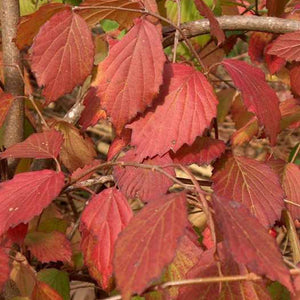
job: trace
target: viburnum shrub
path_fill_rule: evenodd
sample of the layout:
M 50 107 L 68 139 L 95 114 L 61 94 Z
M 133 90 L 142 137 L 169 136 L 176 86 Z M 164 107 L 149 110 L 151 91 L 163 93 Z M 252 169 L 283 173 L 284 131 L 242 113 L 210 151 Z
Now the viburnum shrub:
M 41 1 L 34 4 L 31 0 L 21 2 L 21 12 L 25 14 L 20 20 L 14 42 L 23 55 L 25 96 L 14 96 L 3 90 L 0 97 L 0 122 L 2 126 L 12 104 L 21 97 L 25 102 L 26 139 L 1 151 L 0 218 L 0 287 L 14 299 L 69 299 L 71 290 L 76 289 L 73 281 L 94 282 L 97 297 L 128 300 L 137 295 L 149 299 L 300 299 L 300 245 L 298 235 L 300 212 L 300 195 L 299 144 L 281 145 L 282 137 L 299 134 L 300 114 L 300 23 L 299 4 L 295 1 L 266 1 L 152 0 L 110 0 L 62 1 Z M 99 141 L 99 124 L 114 131 L 108 151 L 101 155 L 95 146 Z M 8 162 L 18 162 L 16 169 Z M 249 155 L 251 149 L 259 154 Z

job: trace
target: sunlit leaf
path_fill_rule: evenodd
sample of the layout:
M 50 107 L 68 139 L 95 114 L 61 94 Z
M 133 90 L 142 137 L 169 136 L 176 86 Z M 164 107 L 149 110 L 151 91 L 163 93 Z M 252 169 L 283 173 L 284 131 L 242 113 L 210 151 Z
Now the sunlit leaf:
M 5 151 L 0 154 L 1 158 L 32 158 L 42 159 L 51 158 L 56 158 L 61 149 L 63 142 L 63 138 L 62 134 L 54 129 L 40 133 L 36 133 L 31 135 L 24 141 L 20 143 L 14 145 L 10 147 Z
M 170 150 L 175 152 L 185 143 L 190 145 L 195 141 L 196 137 L 201 135 L 205 129 L 210 126 L 212 118 L 216 116 L 216 112 L 217 100 L 210 84 L 202 73 L 189 66 L 181 64 L 166 64 L 164 74 L 164 83 L 160 95 L 158 104 L 154 111 L 150 109 L 145 116 L 126 127 L 133 129 L 132 136 L 132 145 L 136 146 L 136 152 L 140 158 L 153 157 L 157 154 L 161 156 Z
M 151 284 L 153 280 L 158 279 L 162 272 L 164 267 L 173 260 L 180 237 L 184 234 L 185 228 L 188 223 L 185 204 L 186 200 L 185 193 L 175 193 L 161 198 L 148 204 L 144 209 L 131 219 L 129 223 L 119 236 L 116 243 L 114 261 L 114 269 L 118 287 L 121 291 L 124 300 L 129 300 L 132 293 L 140 293 Z
M 40 214 L 44 208 L 48 206 L 51 202 L 60 192 L 64 184 L 64 175 L 62 172 L 56 173 L 54 170 L 46 170 L 18 174 L 11 180 L 0 183 L 0 200 L 1 204 L 0 209 L 0 235 L 10 228 L 15 226 L 21 223 L 25 223 L 32 219 L 35 216 Z
M 82 237 L 81 248 L 84 254 L 85 262 L 90 271 L 92 276 L 96 274 L 95 278 L 104 289 L 108 289 L 110 279 L 113 270 L 112 265 L 112 260 L 114 252 L 114 246 L 118 235 L 128 223 L 132 216 L 132 212 L 127 200 L 122 193 L 115 188 L 108 188 L 92 198 L 82 214 L 81 221 L 81 227 Z
M 97 87 L 97 95 L 101 100 L 101 106 L 107 111 L 118 134 L 120 134 L 125 124 L 126 124 L 136 116 L 138 112 L 143 112 L 147 107 L 151 105 L 154 97 L 158 94 L 159 88 L 162 82 L 162 75 L 165 58 L 161 42 L 161 36 L 156 27 L 145 19 L 137 20 L 135 25 L 125 37 L 111 48 L 108 56 L 104 61 L 99 64 L 97 76 L 93 85 Z
M 90 29 L 81 17 L 69 10 L 65 10 L 56 14 L 46 23 L 42 26 L 32 45 L 32 53 L 31 57 L 32 63 L 32 69 L 36 76 L 39 86 L 44 86 L 43 94 L 46 99 L 46 104 L 55 101 L 61 96 L 72 91 L 74 87 L 83 83 L 87 76 L 91 73 L 94 57 L 94 46 Z
M 32 300 L 63 300 L 62 296 L 58 295 L 60 294 L 52 288 L 47 284 L 41 281 L 37 281 L 32 293 Z

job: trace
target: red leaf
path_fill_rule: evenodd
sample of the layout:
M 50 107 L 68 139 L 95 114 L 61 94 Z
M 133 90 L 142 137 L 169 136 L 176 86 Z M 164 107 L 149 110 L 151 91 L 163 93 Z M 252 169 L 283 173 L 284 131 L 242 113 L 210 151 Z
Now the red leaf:
M 101 104 L 111 118 L 118 134 L 120 134 L 123 127 L 136 116 L 138 112 L 143 112 L 147 107 L 151 105 L 154 97 L 158 94 L 159 88 L 162 82 L 162 74 L 165 57 L 162 46 L 161 40 L 161 36 L 155 26 L 146 20 L 140 19 L 124 38 L 110 49 L 108 57 L 103 62 L 99 64 L 98 69 L 97 77 L 94 84 L 98 87 L 97 95 L 101 100 Z
M 299 166 L 296 165 L 292 163 L 288 163 L 285 168 L 283 175 L 283 187 L 286 194 L 288 200 L 296 204 L 297 205 L 287 203 L 287 206 L 291 214 L 294 219 L 300 219 L 300 210 L 299 206 L 295 206 L 300 204 L 300 171 Z
M 296 123 L 300 121 L 300 100 L 298 99 L 291 98 L 284 101 L 280 103 L 280 107 L 281 117 L 282 117 L 280 125 L 282 130 L 288 127 L 292 124 Z
M 109 150 L 107 154 L 107 160 L 109 161 L 111 160 L 122 151 L 123 148 L 127 146 L 130 142 L 131 138 L 131 130 L 125 128 L 122 132 L 120 137 L 116 137 L 113 141 L 109 148 Z
M 244 103 L 249 110 L 257 115 L 259 121 L 265 128 L 266 133 L 269 137 L 272 145 L 276 143 L 277 134 L 280 130 L 279 125 L 280 120 L 279 101 L 275 91 L 265 82 L 265 75 L 261 70 L 246 63 L 245 62 L 232 59 L 225 59 L 223 64 L 233 80 L 235 84 L 241 91 Z
M 224 235 L 225 241 L 229 251 L 233 256 L 237 263 L 246 265 L 253 272 L 261 275 L 265 275 L 272 280 L 277 280 L 283 284 L 292 292 L 294 291 L 288 270 L 284 263 L 277 245 L 275 239 L 270 236 L 265 228 L 260 223 L 257 218 L 251 215 L 249 210 L 241 203 L 234 201 L 229 201 L 225 198 L 221 199 L 215 196 L 213 204 L 216 214 L 215 216 L 220 229 Z
M 300 89 L 299 85 L 300 81 L 300 63 L 294 63 L 291 68 L 289 73 L 290 75 L 290 79 L 291 89 L 293 93 L 297 96 L 299 96 L 300 94 Z
M 266 63 L 271 75 L 272 75 L 278 72 L 286 63 L 285 59 L 282 58 L 275 55 L 270 55 L 268 54 L 268 50 L 271 48 L 272 44 L 268 44 L 265 49 L 265 59 Z
M 69 241 L 63 233 L 57 231 L 53 231 L 49 233 L 41 232 L 32 232 L 28 233 L 24 241 L 28 248 L 31 252 L 37 259 L 43 263 L 47 263 L 53 261 L 53 262 L 60 261 L 70 261 L 72 254 L 71 246 Z
M 132 166 L 127 166 L 123 167 L 114 167 L 114 175 L 116 179 L 117 184 L 122 192 L 126 195 L 127 198 L 138 198 L 145 202 L 149 202 L 159 198 L 167 193 L 168 189 L 172 186 L 173 182 L 170 178 L 168 178 L 163 174 L 151 169 L 145 169 Z M 152 159 L 147 159 L 143 161 L 144 164 L 149 165 L 155 165 L 162 166 L 174 163 L 173 162 L 168 153 L 162 157 L 157 156 Z M 120 161 L 129 162 L 135 162 L 136 158 L 135 154 L 133 150 L 127 152 L 125 156 L 120 159 Z M 173 168 L 169 167 L 163 169 L 171 175 L 175 177 L 175 172 Z
M 291 60 L 300 61 L 300 31 L 296 31 L 298 32 L 287 33 L 278 37 L 272 44 L 270 48 L 267 52 L 269 54 L 278 56 L 285 59 L 286 60 Z
M 0 247 L 0 264 L 1 268 L 0 277 L 0 291 L 1 293 L 4 284 L 9 278 L 10 270 L 9 263 L 9 259 L 8 255 L 5 251 L 5 248 Z
M 112 276 L 112 259 L 114 251 L 114 246 L 118 235 L 128 223 L 132 216 L 132 212 L 127 200 L 122 193 L 115 188 L 109 188 L 96 195 L 90 200 L 89 204 L 84 211 L 81 218 L 81 231 L 83 235 L 81 245 L 82 250 L 84 254 L 86 264 L 90 271 L 93 268 L 101 274 L 101 282 L 98 283 L 105 289 L 108 287 L 110 277 Z
M 0 235 L 10 228 L 15 226 L 21 223 L 25 223 L 32 219 L 36 215 L 40 214 L 43 209 L 48 206 L 51 202 L 60 192 L 64 184 L 64 174 L 61 172 L 57 173 L 52 170 L 41 170 L 43 171 L 30 172 L 18 174 L 11 180 L 0 183 L 0 200 L 1 204 L 0 209 Z
M 264 50 L 265 48 L 271 40 L 273 35 L 271 33 L 259 32 L 256 32 L 252 33 L 249 41 L 248 52 L 251 59 L 252 63 L 262 63 L 264 60 Z
M 55 290 L 52 288 L 47 284 L 41 281 L 37 281 L 32 293 L 32 300 L 63 300 L 62 296 Z
M 257 299 L 271 300 L 271 298 L 266 287 L 262 282 L 241 281 L 239 282 L 228 282 L 221 285 L 218 283 L 204 283 L 197 285 L 193 285 L 180 288 L 180 294 L 178 299 L 182 300 L 199 299 L 203 300 L 220 299 L 250 300 Z M 214 256 L 214 249 L 210 249 L 202 253 L 198 262 L 188 273 L 186 279 L 213 277 L 218 277 L 220 274 L 217 263 Z M 221 243 L 218 247 L 219 264 L 224 276 L 233 276 L 247 273 L 247 269 L 243 265 L 239 265 L 233 261 L 232 257 Z
M 16 44 L 19 49 L 23 49 L 26 46 L 30 46 L 34 38 L 40 30 L 40 27 L 54 15 L 59 12 L 65 10 L 70 10 L 70 7 L 60 3 L 50 3 L 42 6 L 39 10 L 32 14 L 28 15 L 22 17 L 18 26 L 17 34 L 16 39 Z
M 153 157 L 157 154 L 161 156 L 170 150 L 175 152 L 185 143 L 190 145 L 195 141 L 196 137 L 201 135 L 205 129 L 210 126 L 211 119 L 216 116 L 216 112 L 217 100 L 211 86 L 203 74 L 189 66 L 181 64 L 166 64 L 164 72 L 164 83 L 159 99 L 161 105 L 158 105 L 154 111 L 149 111 L 146 116 L 127 126 L 133 130 L 132 135 L 132 144 L 137 147 L 136 151 L 140 158 Z
M 153 201 L 144 208 L 135 216 L 132 219 L 120 235 L 116 243 L 114 261 L 114 269 L 118 286 L 121 291 L 124 300 L 129 300 L 132 293 L 140 293 L 151 284 L 151 282 L 159 277 L 162 272 L 164 267 L 172 261 L 180 238 L 183 234 L 188 223 L 185 203 L 186 199 L 185 193 L 175 193 L 164 197 L 157 201 Z
M 208 19 L 210 24 L 210 30 L 212 35 L 216 37 L 218 41 L 218 45 L 219 45 L 225 41 L 225 35 L 213 13 L 203 0 L 194 0 L 196 6 L 201 15 L 202 15 Z
M 72 91 L 75 86 L 82 84 L 85 79 L 91 72 L 93 64 L 94 54 L 94 46 L 90 30 L 84 20 L 79 16 L 69 10 L 65 10 L 56 14 L 46 23 L 42 26 L 38 34 L 35 38 L 32 48 L 32 69 L 36 76 L 39 86 L 45 86 L 43 93 L 46 99 L 46 104 L 55 101 L 61 96 Z
M 27 233 L 28 229 L 28 224 L 26 224 L 20 223 L 20 224 L 13 228 L 9 228 L 7 232 L 6 233 L 7 239 L 12 243 L 16 243 L 20 245 L 22 245 L 24 241 L 24 239 Z
M 94 26 L 102 20 L 107 19 L 114 20 L 120 24 L 122 28 L 128 28 L 132 26 L 134 19 L 139 17 L 142 14 L 138 12 L 126 11 L 126 9 L 134 9 L 136 10 L 141 8 L 138 2 L 127 0 L 85 0 L 80 6 L 80 10 L 78 10 L 78 14 L 87 22 L 90 27 L 96 27 Z M 113 7 L 119 8 L 123 8 L 125 10 L 118 10 Z M 104 9 L 103 6 L 110 7 L 110 9 Z M 84 7 L 88 7 L 85 10 Z M 93 9 L 90 8 L 92 5 Z
M 225 150 L 225 144 L 223 141 L 214 139 L 209 137 L 198 137 L 195 141 L 191 146 L 184 145 L 172 156 L 175 162 L 183 164 L 190 164 L 195 163 L 200 165 L 203 164 L 209 164 L 213 160 L 219 157 Z
M 219 196 L 225 197 L 244 204 L 248 207 L 252 214 L 256 216 L 263 226 L 272 226 L 276 220 L 280 219 L 281 211 L 284 207 L 284 194 L 280 184 L 279 178 L 275 172 L 270 167 L 263 163 L 249 158 L 234 156 L 230 156 L 224 161 L 220 163 L 221 167 L 217 167 L 212 178 L 214 191 Z
M 87 93 L 84 99 L 83 104 L 85 108 L 81 114 L 79 122 L 82 127 L 83 130 L 86 130 L 89 126 L 93 126 L 97 124 L 97 122 L 101 119 L 106 119 L 106 112 L 102 109 L 101 108 L 100 103 L 100 99 L 97 97 L 96 92 L 96 88 L 92 87 L 91 87 Z
M 8 112 L 14 100 L 14 97 L 10 94 L 5 93 L 1 92 L 0 95 L 0 127 L 3 125 L 6 118 Z
M 36 133 L 31 135 L 24 141 L 20 143 L 14 145 L 10 147 L 5 151 L 0 154 L 0 158 L 34 158 L 41 159 L 52 158 L 56 158 L 60 152 L 63 141 L 63 137 L 61 133 L 52 128 L 51 130 L 40 133 Z

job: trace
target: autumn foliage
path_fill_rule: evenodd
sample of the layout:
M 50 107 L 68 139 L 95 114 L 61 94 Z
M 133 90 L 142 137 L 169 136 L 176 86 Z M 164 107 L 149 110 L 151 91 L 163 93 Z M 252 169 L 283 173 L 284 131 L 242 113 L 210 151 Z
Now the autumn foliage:
M 216 16 L 241 14 L 279 17 L 283 20 L 300 19 L 296 1 L 244 1 L 162 0 L 87 0 L 83 1 L 48 1 L 45 5 L 25 6 L 27 14 L 21 17 L 14 41 L 24 57 L 25 107 L 26 121 L 25 140 L 0 152 L 0 188 L 0 287 L 4 292 L 10 289 L 8 282 L 13 282 L 18 292 L 14 295 L 30 299 L 70 299 L 70 284 L 74 280 L 91 282 L 97 286 L 98 298 L 121 294 L 120 299 L 128 300 L 137 295 L 149 299 L 270 299 L 284 295 L 296 300 L 300 290 L 300 246 L 298 233 L 300 214 L 300 194 L 299 143 L 280 149 L 280 137 L 298 131 L 300 122 L 300 32 L 275 33 L 224 31 Z M 201 18 L 209 19 L 211 35 L 199 35 L 188 40 L 178 24 Z M 108 150 L 103 154 L 95 149 L 100 137 L 92 133 L 99 124 L 113 130 Z M 15 97 L 3 90 L 0 96 L 0 127 L 4 124 Z M 244 146 L 256 144 L 265 152 L 259 156 L 251 156 L 241 152 Z M 19 159 L 13 177 L 8 179 L 7 160 Z M 233 124 L 229 135 L 224 134 L 228 120 Z M 200 177 L 199 168 L 209 170 L 208 175 Z M 173 40 L 172 46 L 165 47 L 166 38 Z

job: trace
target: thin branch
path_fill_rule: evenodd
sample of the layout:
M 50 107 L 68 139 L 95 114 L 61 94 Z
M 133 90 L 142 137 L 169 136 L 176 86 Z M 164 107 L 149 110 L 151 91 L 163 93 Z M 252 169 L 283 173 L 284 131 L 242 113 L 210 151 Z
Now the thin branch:
M 292 162 L 293 164 L 296 159 L 296 157 L 297 157 L 300 150 L 300 143 L 299 143 L 295 152 L 291 160 L 291 164 Z
M 218 21 L 222 30 L 239 31 L 257 31 L 275 33 L 285 33 L 292 32 L 300 30 L 300 21 L 295 20 L 278 18 L 274 17 L 252 16 L 224 16 L 216 18 Z M 181 25 L 181 29 L 186 37 L 189 38 L 205 34 L 210 33 L 210 25 L 208 19 L 203 19 L 195 21 L 189 22 Z M 175 30 L 171 27 L 164 27 L 163 32 L 165 37 L 164 44 L 164 48 L 173 44 Z
M 173 63 L 177 62 L 176 61 L 177 47 L 178 46 L 179 34 L 178 30 L 176 30 L 175 35 L 173 51 Z M 180 0 L 176 0 L 177 6 L 177 26 L 180 27 L 181 21 L 181 2 Z

